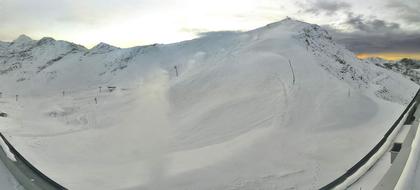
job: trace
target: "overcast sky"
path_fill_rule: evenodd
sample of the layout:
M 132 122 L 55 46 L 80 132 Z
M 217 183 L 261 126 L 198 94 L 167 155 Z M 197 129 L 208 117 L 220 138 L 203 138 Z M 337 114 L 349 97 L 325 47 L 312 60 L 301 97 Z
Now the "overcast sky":
M 0 0 L 0 41 L 11 41 L 21 34 L 25 34 L 35 39 L 39 39 L 45 36 L 70 41 L 91 47 L 100 42 L 104 42 L 121 47 L 127 47 L 155 43 L 168 43 L 191 39 L 203 32 L 226 30 L 248 30 L 281 20 L 288 16 L 299 20 L 324 26 L 333 32 L 335 38 L 356 53 L 404 52 L 409 53 L 420 52 L 420 0 L 344 0 L 340 1 L 328 0 L 183 0 L 38 0 Z

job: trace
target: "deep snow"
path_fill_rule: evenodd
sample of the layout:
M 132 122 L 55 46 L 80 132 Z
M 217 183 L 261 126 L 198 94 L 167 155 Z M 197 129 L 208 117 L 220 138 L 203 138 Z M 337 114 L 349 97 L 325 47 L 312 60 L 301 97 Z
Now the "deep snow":
M 124 49 L 117 48 L 103 43 L 90 50 L 78 45 L 49 38 L 34 41 L 23 35 L 14 42 L 0 44 L 0 76 L 2 96 L 0 110 L 9 114 L 9 119 L 0 118 L 0 129 L 30 162 L 47 175 L 69 189 L 297 189 L 315 189 L 335 179 L 367 153 L 372 148 L 401 113 L 417 89 L 417 85 L 397 74 L 356 58 L 354 54 L 334 42 L 326 31 L 320 27 L 289 19 L 247 32 L 221 32 L 209 33 L 198 39 L 167 45 L 158 44 Z M 297 81 L 293 84 L 289 59 Z M 117 86 L 116 91 L 107 92 L 107 86 Z M 176 77 L 174 66 L 178 69 L 180 76 Z

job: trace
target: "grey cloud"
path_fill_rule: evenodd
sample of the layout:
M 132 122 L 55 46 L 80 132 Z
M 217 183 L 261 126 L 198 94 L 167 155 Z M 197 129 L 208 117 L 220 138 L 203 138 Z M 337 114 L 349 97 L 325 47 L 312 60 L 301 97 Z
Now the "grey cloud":
M 307 2 L 307 4 L 300 4 L 300 6 L 304 8 L 304 12 L 308 12 L 317 15 L 324 13 L 327 15 L 332 15 L 341 10 L 346 10 L 352 7 L 351 6 L 351 5 L 345 2 L 336 1 L 324 0 L 315 0 L 317 1 Z
M 397 15 L 403 19 L 407 22 L 411 24 L 412 23 L 420 23 L 420 1 L 418 0 L 403 0 L 405 1 L 397 0 L 389 0 L 387 6 L 387 7 L 395 10 Z
M 360 31 L 369 32 L 384 33 L 397 30 L 400 29 L 400 25 L 397 23 L 389 22 L 385 22 L 387 21 L 377 19 L 369 20 L 365 20 L 362 15 L 355 16 L 351 13 L 348 14 L 348 20 L 344 23 L 346 24 L 352 27 L 352 28 Z
M 420 52 L 420 33 L 403 33 L 403 32 L 384 35 L 368 35 L 357 33 L 351 33 L 333 32 L 333 36 L 337 39 L 338 42 L 346 46 L 350 50 L 356 53 L 369 53 L 392 52 Z
M 401 29 L 398 23 L 388 22 L 377 19 L 367 20 L 360 16 L 355 16 L 350 13 L 347 21 L 342 24 L 352 27 L 355 31 L 351 32 L 345 32 L 326 26 L 327 30 L 329 30 L 335 39 L 340 43 L 346 46 L 347 48 L 356 53 L 369 53 L 392 52 L 420 52 L 420 32 L 408 32 Z

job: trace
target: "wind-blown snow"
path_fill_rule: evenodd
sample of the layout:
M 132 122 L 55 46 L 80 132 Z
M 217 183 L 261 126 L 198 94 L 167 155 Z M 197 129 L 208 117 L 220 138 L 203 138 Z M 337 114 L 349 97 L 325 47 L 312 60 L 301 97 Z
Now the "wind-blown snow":
M 16 122 L 2 131 L 12 136 L 10 140 L 23 155 L 44 173 L 69 189 L 304 189 L 316 189 L 339 176 L 368 152 L 397 118 L 416 91 L 417 85 L 399 75 L 355 58 L 354 54 L 334 42 L 327 32 L 318 26 L 288 19 L 249 32 L 223 32 L 209 33 L 198 39 L 167 45 L 158 44 L 121 49 L 103 43 L 90 50 L 71 43 L 49 39 L 37 41 L 28 41 L 26 46 L 17 48 L 10 44 L 0 51 L 0 74 L 2 98 L 0 108 Z M 107 86 L 116 86 L 116 91 L 108 92 Z M 296 79 L 293 84 L 292 68 Z

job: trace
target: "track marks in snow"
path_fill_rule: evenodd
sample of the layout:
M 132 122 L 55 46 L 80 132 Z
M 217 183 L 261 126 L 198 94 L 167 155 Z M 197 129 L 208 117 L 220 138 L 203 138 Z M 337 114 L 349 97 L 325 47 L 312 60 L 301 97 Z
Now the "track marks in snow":
M 286 178 L 293 177 L 297 177 L 305 173 L 305 170 L 295 170 L 297 171 L 292 171 L 284 173 L 276 174 L 272 174 L 259 177 L 251 178 L 240 177 L 235 179 L 229 187 L 225 189 L 232 190 L 252 190 L 256 189 L 263 190 L 290 190 L 298 188 L 294 185 L 286 185 L 281 183 L 288 179 Z
M 281 86 L 281 89 L 277 90 L 280 91 L 276 93 L 278 93 L 274 103 L 275 108 L 274 115 L 276 116 L 273 120 L 272 126 L 279 127 L 277 126 L 281 123 L 280 122 L 286 123 L 287 113 L 287 112 L 289 105 L 289 99 L 288 94 L 289 89 L 288 88 L 280 77 L 280 76 L 277 75 L 275 78 L 277 83 Z M 283 104 L 279 102 L 283 100 Z M 279 116 L 281 121 L 278 120 Z

